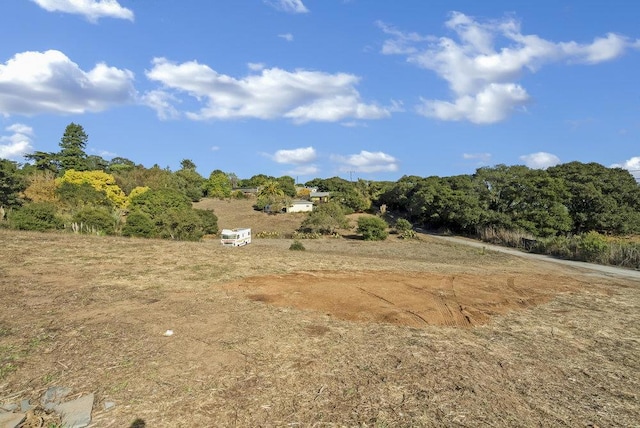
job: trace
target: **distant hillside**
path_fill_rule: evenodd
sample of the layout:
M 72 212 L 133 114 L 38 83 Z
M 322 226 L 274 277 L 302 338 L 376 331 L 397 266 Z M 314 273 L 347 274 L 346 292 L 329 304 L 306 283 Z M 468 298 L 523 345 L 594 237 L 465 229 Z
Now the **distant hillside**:
M 254 199 L 234 200 L 224 200 L 206 198 L 194 204 L 194 208 L 213 210 L 217 216 L 219 229 L 228 228 L 248 227 L 252 229 L 254 234 L 263 231 L 278 232 L 283 236 L 289 235 L 299 228 L 302 221 L 306 218 L 306 214 L 302 213 L 286 214 L 268 214 L 253 209 Z

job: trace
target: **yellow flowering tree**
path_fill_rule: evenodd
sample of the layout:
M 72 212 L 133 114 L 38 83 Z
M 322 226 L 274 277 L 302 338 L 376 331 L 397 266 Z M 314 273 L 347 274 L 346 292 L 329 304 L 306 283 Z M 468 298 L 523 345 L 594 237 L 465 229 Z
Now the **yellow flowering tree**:
M 57 179 L 58 187 L 64 183 L 77 184 L 75 185 L 89 184 L 96 190 L 105 193 L 108 200 L 116 207 L 123 208 L 127 205 L 128 199 L 122 189 L 117 185 L 114 177 L 106 172 L 97 170 L 93 171 L 77 171 L 72 169 L 66 171 L 63 176 Z

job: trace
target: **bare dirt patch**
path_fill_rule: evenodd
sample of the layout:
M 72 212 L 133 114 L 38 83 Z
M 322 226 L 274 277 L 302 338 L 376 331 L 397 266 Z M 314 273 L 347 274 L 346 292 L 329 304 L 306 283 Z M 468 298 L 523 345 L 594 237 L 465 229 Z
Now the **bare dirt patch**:
M 560 294 L 578 290 L 582 284 L 575 279 L 554 275 L 535 277 L 523 275 L 440 275 L 431 273 L 409 272 L 366 271 L 350 273 L 322 271 L 318 272 L 301 272 L 285 275 L 256 276 L 227 284 L 223 288 L 240 293 L 251 300 L 272 304 L 276 306 L 312 310 L 345 320 L 367 322 L 380 322 L 413 327 L 422 327 L 433 325 L 460 327 L 471 327 L 486 323 L 494 316 L 528 308 L 548 301 Z

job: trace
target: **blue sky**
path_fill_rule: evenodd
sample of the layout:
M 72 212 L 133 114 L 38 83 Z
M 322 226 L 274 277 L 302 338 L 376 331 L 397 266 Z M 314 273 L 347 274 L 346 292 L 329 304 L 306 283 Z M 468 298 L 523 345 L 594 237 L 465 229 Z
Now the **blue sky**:
M 149 167 L 155 164 L 177 170 L 182 159 L 192 159 L 203 176 L 218 168 L 245 178 L 261 173 L 275 176 L 290 175 L 302 182 L 318 177 L 340 176 L 347 179 L 396 180 L 404 175 L 447 176 L 472 173 L 480 166 L 524 164 L 537 169 L 574 160 L 626 167 L 640 178 L 640 26 L 640 3 L 632 1 L 519 1 L 253 0 L 1 0 L 0 13 L 0 157 L 24 162 L 23 154 L 35 151 L 56 151 L 66 125 L 79 122 L 90 136 L 86 152 L 109 159 L 118 155 Z

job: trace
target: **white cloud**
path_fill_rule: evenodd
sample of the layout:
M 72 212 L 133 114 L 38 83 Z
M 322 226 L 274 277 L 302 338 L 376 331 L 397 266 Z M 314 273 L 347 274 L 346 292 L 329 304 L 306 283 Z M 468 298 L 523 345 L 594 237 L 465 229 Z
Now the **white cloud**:
M 309 176 L 317 174 L 319 172 L 319 168 L 315 165 L 300 165 L 302 166 L 298 166 L 292 170 L 287 171 L 286 173 L 290 176 Z
M 111 67 L 99 62 L 91 71 L 84 71 L 63 53 L 56 50 L 49 50 L 44 52 L 27 52 L 19 53 L 5 63 L 0 65 L 0 114 L 7 116 L 13 114 L 33 115 L 39 113 L 78 113 L 102 111 L 114 105 L 119 105 L 134 101 L 136 94 L 133 85 L 134 74 L 128 70 Z
M 178 118 L 180 114 L 171 102 L 180 102 L 177 98 L 170 93 L 162 90 L 153 90 L 144 94 L 141 98 L 142 103 L 155 110 L 159 118 L 163 120 L 174 119 Z
M 522 34 L 519 23 L 512 18 L 483 22 L 458 12 L 453 12 L 445 26 L 455 34 L 457 41 L 449 37 L 422 36 L 415 33 L 405 33 L 383 23 L 377 24 L 390 38 L 383 43 L 381 53 L 407 56 L 408 62 L 434 72 L 448 83 L 453 95 L 453 101 L 424 100 L 418 109 L 421 114 L 443 120 L 465 120 L 481 124 L 487 124 L 502 121 L 514 110 L 527 104 L 530 98 L 526 90 L 517 82 L 525 71 L 534 72 L 547 63 L 562 61 L 573 63 L 595 64 L 620 57 L 627 49 L 640 49 L 640 43 L 612 33 L 594 39 L 592 43 L 582 44 L 574 41 L 557 43 L 543 39 L 536 35 Z
M 289 42 L 292 42 L 294 39 L 293 35 L 290 33 L 283 33 L 285 34 L 280 34 L 277 36 Z
M 533 169 L 546 169 L 551 166 L 558 165 L 561 161 L 557 156 L 550 153 L 544 152 L 538 152 L 531 154 L 520 156 L 520 160 L 523 161 L 526 166 Z
M 491 161 L 492 157 L 492 153 L 463 153 L 463 159 L 468 160 L 474 160 L 481 164 L 487 164 Z
M 467 120 L 477 124 L 488 124 L 498 122 L 505 119 L 511 110 L 519 106 L 523 106 L 527 104 L 529 97 L 525 90 L 520 85 L 512 84 L 499 84 L 493 83 L 486 86 L 481 92 L 470 95 L 462 95 L 453 102 L 421 99 L 422 105 L 417 106 L 417 112 L 427 117 L 431 117 L 443 120 L 456 121 Z
M 145 72 L 148 78 L 163 84 L 165 92 L 173 90 L 175 94 L 181 93 L 186 94 L 204 104 L 199 111 L 186 113 L 186 117 L 194 120 L 247 118 L 268 119 L 288 118 L 297 123 L 313 121 L 323 121 L 332 122 L 350 119 L 378 119 L 390 116 L 390 109 L 373 104 L 362 103 L 358 92 L 355 88 L 360 79 L 356 76 L 344 73 L 331 74 L 317 71 L 297 70 L 292 72 L 276 68 L 264 69 L 241 78 L 236 78 L 218 73 L 206 65 L 193 61 L 177 64 L 171 62 L 164 58 L 154 58 L 152 69 Z
M 251 62 L 247 64 L 249 70 L 254 71 L 261 71 L 265 68 L 265 64 L 263 63 L 251 63 Z
M 301 0 L 265 0 L 265 3 L 279 10 L 290 13 L 305 13 L 309 12 Z
M 316 160 L 317 156 L 316 152 L 314 148 L 310 146 L 310 147 L 287 150 L 285 149 L 276 151 L 276 153 L 272 156 L 273 160 L 278 163 L 291 164 L 304 164 L 312 162 Z
M 22 159 L 25 154 L 30 153 L 33 149 L 32 143 L 33 129 L 26 125 L 17 123 L 5 128 L 5 130 L 10 132 L 12 135 L 4 136 L 0 136 L 0 159 L 18 160 Z
M 640 156 L 636 156 L 629 159 L 620 164 L 614 164 L 610 166 L 613 168 L 621 168 L 629 170 L 632 175 L 637 179 L 640 179 Z
M 359 154 L 353 154 L 345 157 L 337 155 L 332 156 L 332 160 L 340 164 L 339 171 L 346 172 L 351 172 L 349 171 L 366 173 L 383 172 L 392 172 L 397 171 L 399 167 L 398 160 L 392 156 L 382 152 L 371 152 L 362 150 Z
M 42 8 L 50 12 L 61 12 L 82 15 L 91 22 L 95 23 L 98 19 L 106 17 L 124 19 L 134 21 L 134 14 L 131 10 L 121 6 L 117 0 L 31 0 Z

